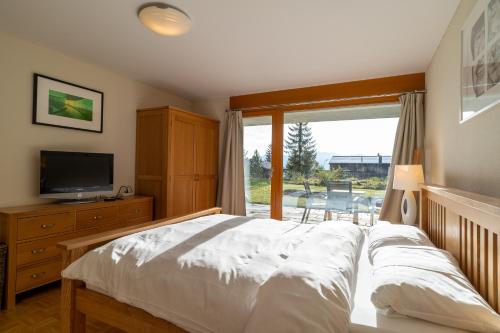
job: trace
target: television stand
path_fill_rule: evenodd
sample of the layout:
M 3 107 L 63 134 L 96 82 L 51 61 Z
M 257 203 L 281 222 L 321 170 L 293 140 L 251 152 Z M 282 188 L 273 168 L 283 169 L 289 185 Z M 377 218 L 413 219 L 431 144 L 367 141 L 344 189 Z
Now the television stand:
M 60 279 L 62 261 L 61 256 L 61 250 L 57 247 L 58 243 L 66 240 L 83 237 L 121 228 L 135 226 L 150 222 L 153 218 L 153 197 L 132 196 L 122 200 L 111 202 L 100 201 L 96 203 L 73 205 L 62 205 L 57 203 L 0 208 L 0 241 L 8 243 L 8 254 L 5 291 L 7 308 L 11 309 L 15 307 L 16 296 L 26 291 Z M 0 313 L 0 323 L 2 318 Z

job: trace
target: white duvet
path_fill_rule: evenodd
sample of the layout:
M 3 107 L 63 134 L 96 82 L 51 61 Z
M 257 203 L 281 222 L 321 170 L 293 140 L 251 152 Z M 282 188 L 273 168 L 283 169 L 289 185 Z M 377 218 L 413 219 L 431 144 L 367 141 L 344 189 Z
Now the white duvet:
M 86 254 L 63 271 L 62 275 L 67 278 L 83 280 L 87 283 L 87 287 L 106 294 L 120 301 L 141 308 L 155 316 L 165 319 L 191 332 L 348 332 L 357 257 L 363 233 L 357 226 L 342 222 L 328 222 L 316 225 L 300 224 L 264 219 L 254 219 L 221 214 L 204 217 L 131 235 L 111 242 Z

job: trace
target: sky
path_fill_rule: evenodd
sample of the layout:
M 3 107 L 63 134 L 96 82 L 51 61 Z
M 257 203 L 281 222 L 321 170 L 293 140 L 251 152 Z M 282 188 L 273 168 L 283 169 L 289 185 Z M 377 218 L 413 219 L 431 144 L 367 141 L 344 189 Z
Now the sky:
M 375 155 L 379 153 L 383 155 L 391 155 L 396 131 L 399 118 L 383 118 L 381 119 L 372 119 L 350 120 L 335 121 L 313 122 L 309 123 L 314 138 L 316 142 L 316 147 L 318 154 L 319 163 L 324 165 L 325 153 L 329 153 L 337 155 Z M 264 155 L 266 148 L 271 142 L 271 125 L 262 125 L 258 126 L 245 126 L 244 131 L 244 148 L 249 158 L 257 148 L 261 155 Z M 285 124 L 284 136 L 287 137 L 288 129 L 292 124 Z

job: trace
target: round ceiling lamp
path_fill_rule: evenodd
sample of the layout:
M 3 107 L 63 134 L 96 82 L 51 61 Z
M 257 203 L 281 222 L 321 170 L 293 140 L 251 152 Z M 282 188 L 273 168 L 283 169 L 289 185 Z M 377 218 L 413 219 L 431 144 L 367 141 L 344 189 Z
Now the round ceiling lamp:
M 190 29 L 192 24 L 191 20 L 187 14 L 181 10 L 173 6 L 162 3 L 150 3 L 152 4 L 147 4 L 139 8 L 138 15 L 140 21 L 149 29 L 158 34 L 170 36 L 178 36 L 187 33 Z

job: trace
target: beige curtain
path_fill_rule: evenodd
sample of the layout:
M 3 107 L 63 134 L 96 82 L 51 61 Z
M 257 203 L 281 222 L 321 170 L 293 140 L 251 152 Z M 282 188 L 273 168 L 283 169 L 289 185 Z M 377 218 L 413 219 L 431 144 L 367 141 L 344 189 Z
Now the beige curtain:
M 243 132 L 242 111 L 226 111 L 224 139 L 222 150 L 223 157 L 219 179 L 218 196 L 217 200 L 218 204 L 226 214 L 241 215 L 246 215 L 244 185 L 244 175 Z
M 422 151 L 424 142 L 424 107 L 423 103 L 424 95 L 421 93 L 408 93 L 400 97 L 401 111 L 392 156 L 391 166 L 389 171 L 386 192 L 379 219 L 396 223 L 401 223 L 401 218 L 400 207 L 403 194 L 403 191 L 393 189 L 393 181 L 394 165 L 412 164 L 418 161 L 413 161 L 414 152 L 418 149 Z M 422 156 L 420 163 L 423 163 Z

